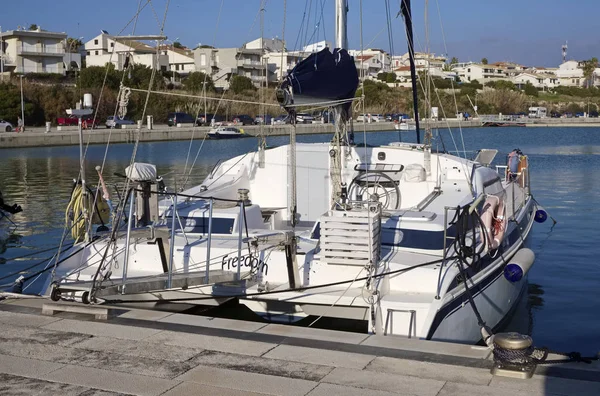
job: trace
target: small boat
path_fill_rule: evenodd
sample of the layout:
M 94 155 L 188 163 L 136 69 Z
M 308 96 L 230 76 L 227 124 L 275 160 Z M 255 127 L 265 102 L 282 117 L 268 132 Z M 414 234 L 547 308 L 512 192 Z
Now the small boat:
M 245 134 L 244 131 L 234 127 L 228 126 L 218 126 L 218 127 L 211 129 L 208 134 L 209 138 L 222 139 L 228 139 L 248 137 L 249 135 Z
M 402 121 L 398 123 L 396 123 L 395 122 L 394 127 L 396 130 L 405 131 L 416 131 L 416 126 L 414 125 L 409 125 L 406 121 Z

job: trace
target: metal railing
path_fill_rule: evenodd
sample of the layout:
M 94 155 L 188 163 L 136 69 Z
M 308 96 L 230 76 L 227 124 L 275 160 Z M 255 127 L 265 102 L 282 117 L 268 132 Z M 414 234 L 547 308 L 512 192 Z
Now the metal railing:
M 530 188 L 530 180 L 528 168 L 522 168 L 520 172 L 514 174 L 514 178 L 509 185 L 510 197 L 505 197 L 506 201 L 506 220 L 514 220 L 516 214 L 524 207 L 527 202 L 527 198 L 531 195 Z M 456 211 L 457 207 L 451 207 L 445 206 L 444 209 L 443 260 L 440 266 L 438 277 L 437 287 L 435 299 L 440 299 L 442 283 L 442 277 L 443 271 L 447 264 L 448 254 L 451 244 L 448 244 L 448 239 L 453 240 L 457 238 L 448 235 L 449 218 L 448 211 Z M 466 205 L 470 206 L 469 212 L 476 210 L 487 194 L 483 193 Z M 496 165 L 496 169 L 502 180 L 505 181 L 510 172 L 507 172 L 508 167 L 504 165 Z M 518 191 L 518 196 L 515 195 L 515 191 Z M 473 242 L 475 244 L 475 237 Z
M 26 54 L 28 53 L 43 54 L 60 55 L 65 54 L 65 50 L 62 48 L 50 47 L 38 45 L 24 45 L 17 48 L 17 54 Z
M 237 263 L 241 262 L 244 238 L 243 234 L 246 222 L 246 209 L 245 198 L 241 197 L 240 200 L 234 200 L 222 199 L 211 197 L 200 197 L 174 193 L 160 194 L 172 197 L 169 251 L 167 273 L 166 289 L 172 288 L 174 268 L 175 239 L 177 235 L 177 223 L 188 244 L 189 243 L 184 226 L 178 212 L 178 197 L 201 199 L 207 200 L 208 220 L 208 226 L 204 222 L 202 232 L 206 234 L 206 241 L 207 245 L 205 267 L 205 276 L 204 283 L 209 285 L 210 279 L 211 248 L 213 233 L 213 212 L 215 201 L 236 202 L 240 208 L 237 227 L 238 232 L 237 245 Z M 132 229 L 136 221 L 135 196 L 137 190 L 133 189 L 131 193 L 128 216 L 126 239 L 126 243 L 124 251 L 124 262 L 123 267 L 121 293 L 125 295 L 125 291 L 128 275 Z M 238 264 L 237 269 L 236 280 L 241 280 L 241 266 Z M 167 215 L 165 210 L 164 219 L 166 225 Z

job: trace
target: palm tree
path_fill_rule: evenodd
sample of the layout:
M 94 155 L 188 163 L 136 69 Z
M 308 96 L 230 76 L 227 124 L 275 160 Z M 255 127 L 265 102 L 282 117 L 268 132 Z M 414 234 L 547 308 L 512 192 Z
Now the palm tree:
M 594 72 L 595 70 L 598 66 L 598 60 L 595 56 L 591 59 L 583 62 L 582 68 L 584 79 L 585 77 L 586 85 L 589 89 L 590 88 L 595 84 L 593 84 Z

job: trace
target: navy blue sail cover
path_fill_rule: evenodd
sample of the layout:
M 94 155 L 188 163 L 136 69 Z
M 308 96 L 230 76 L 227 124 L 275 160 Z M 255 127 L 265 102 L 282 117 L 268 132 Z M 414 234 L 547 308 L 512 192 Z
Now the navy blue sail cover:
M 344 49 L 334 49 L 333 55 L 328 47 L 318 52 L 312 54 L 295 66 L 286 77 L 277 93 L 277 97 L 280 104 L 285 107 L 291 104 L 300 105 L 308 105 L 321 102 L 333 101 L 354 98 L 358 84 L 358 73 L 352 56 Z M 351 101 L 343 104 L 346 111 L 350 109 Z

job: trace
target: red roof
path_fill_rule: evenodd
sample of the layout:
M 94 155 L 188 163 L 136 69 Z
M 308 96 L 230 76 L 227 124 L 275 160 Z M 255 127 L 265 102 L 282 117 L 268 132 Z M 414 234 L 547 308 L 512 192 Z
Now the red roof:
M 367 60 L 373 57 L 375 55 L 359 55 L 355 57 L 357 58 L 355 59 L 360 60 Z

